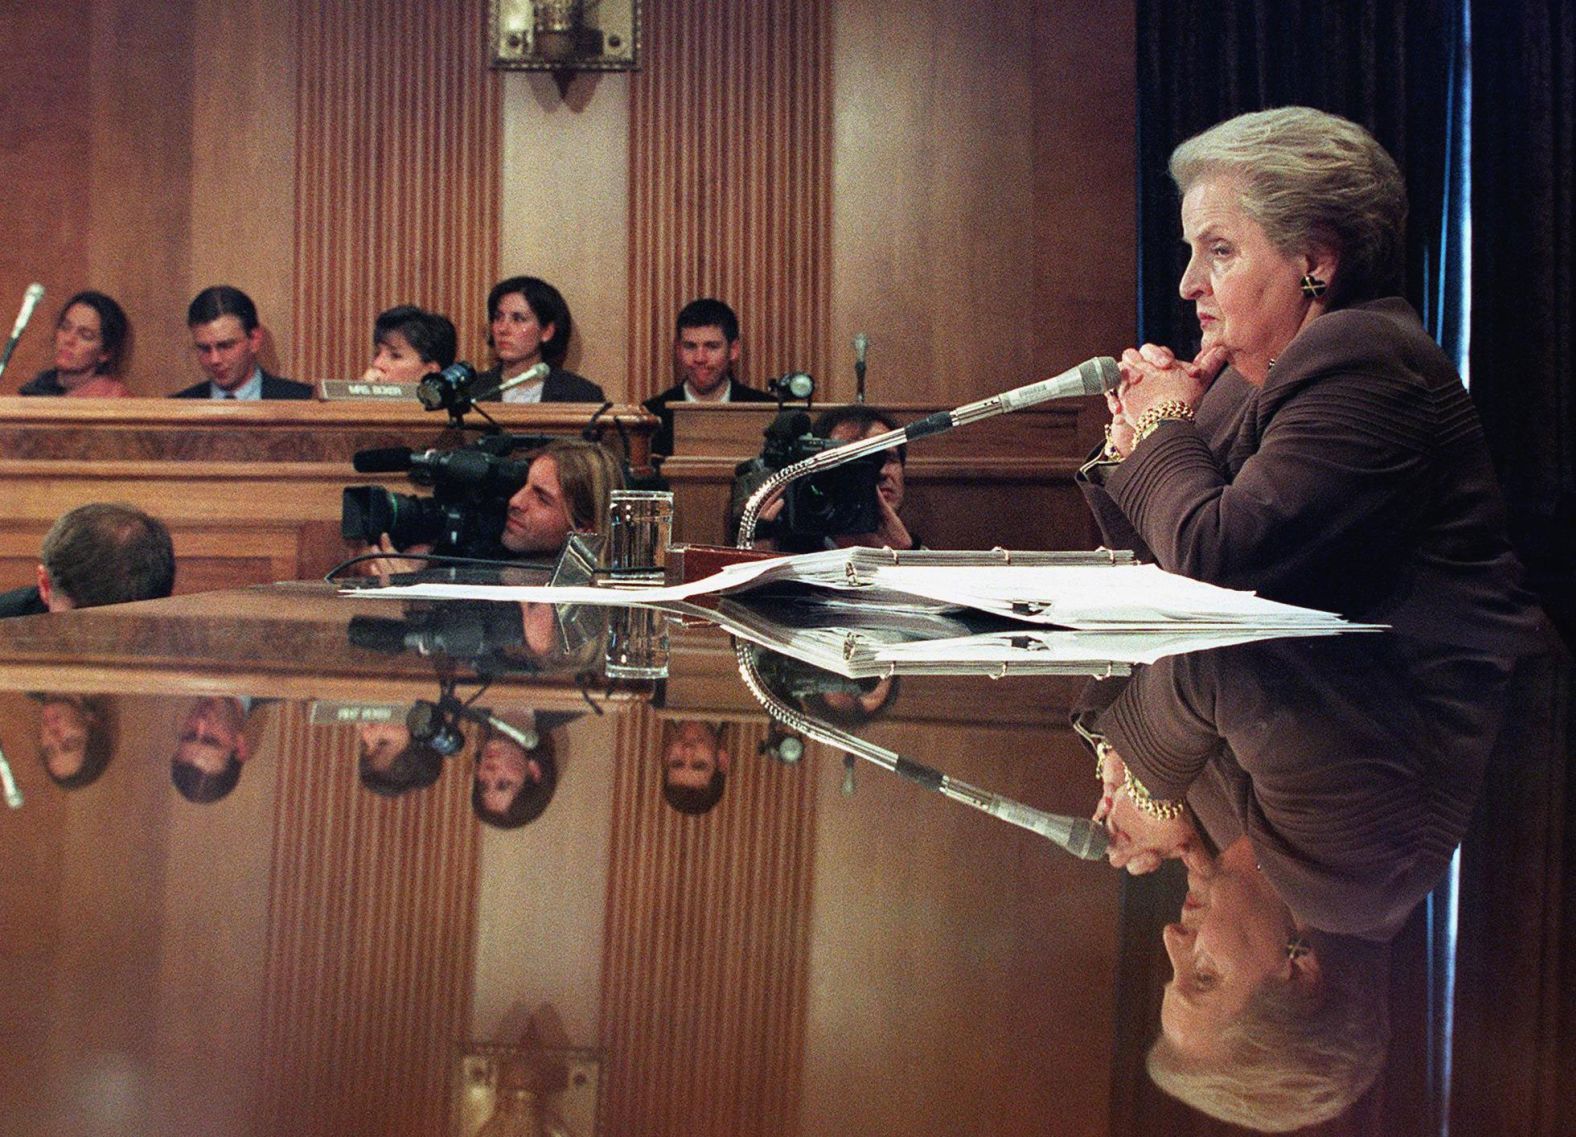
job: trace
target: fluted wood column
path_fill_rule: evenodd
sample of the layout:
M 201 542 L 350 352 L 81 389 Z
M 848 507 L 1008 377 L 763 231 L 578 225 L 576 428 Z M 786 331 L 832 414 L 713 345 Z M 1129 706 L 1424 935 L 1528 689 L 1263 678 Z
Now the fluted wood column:
M 630 396 L 642 399 L 671 384 L 672 321 L 684 302 L 708 294 L 735 308 L 743 326 L 742 377 L 753 385 L 791 368 L 824 371 L 830 306 L 831 92 L 829 3 L 823 0 L 645 0 L 645 41 L 642 69 L 630 85 Z
M 358 377 L 369 359 L 372 322 L 379 310 L 407 301 L 446 313 L 460 329 L 460 358 L 486 360 L 484 299 L 496 276 L 499 244 L 500 82 L 487 65 L 485 45 L 486 4 L 478 0 L 344 0 L 329 5 L 303 2 L 296 3 L 298 74 L 292 373 L 303 379 Z
M 397 798 L 378 797 L 359 785 L 353 731 L 309 726 L 301 703 L 282 707 L 265 976 L 260 1133 L 289 1133 L 307 1137 L 360 1133 L 420 1137 L 448 1132 L 451 1074 L 458 1044 L 464 1041 L 471 1002 L 476 918 L 477 822 L 470 808 L 469 759 L 451 759 L 434 787 Z
M 603 972 L 601 1044 L 605 1051 L 603 1131 L 657 1137 L 744 1137 L 797 1133 L 804 1065 L 811 883 L 815 830 L 813 770 L 780 765 L 755 753 L 765 733 L 762 725 L 727 724 L 725 738 L 734 760 L 724 797 L 712 811 L 700 816 L 680 815 L 661 799 L 661 723 L 647 707 L 620 720 Z

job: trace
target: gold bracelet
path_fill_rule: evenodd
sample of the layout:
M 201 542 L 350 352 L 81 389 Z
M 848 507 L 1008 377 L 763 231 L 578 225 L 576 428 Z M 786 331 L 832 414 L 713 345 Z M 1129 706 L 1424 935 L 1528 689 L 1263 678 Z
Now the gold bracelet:
M 1133 804 L 1142 812 L 1157 821 L 1173 821 L 1182 816 L 1184 808 L 1182 802 L 1154 799 L 1129 767 L 1124 788 Z
M 1114 750 L 1104 738 L 1095 739 L 1094 746 L 1096 761 L 1095 774 L 1096 780 L 1104 784 L 1104 766 L 1107 756 L 1115 754 Z
M 1108 423 L 1104 429 L 1104 444 L 1099 456 L 1095 459 L 1095 463 L 1120 463 L 1124 457 L 1117 448 L 1113 438 L 1112 426 Z
M 1193 421 L 1195 417 L 1194 409 L 1187 403 L 1178 399 L 1168 399 L 1154 405 L 1144 412 L 1134 425 L 1134 448 L 1157 428 L 1162 422 L 1173 421 Z

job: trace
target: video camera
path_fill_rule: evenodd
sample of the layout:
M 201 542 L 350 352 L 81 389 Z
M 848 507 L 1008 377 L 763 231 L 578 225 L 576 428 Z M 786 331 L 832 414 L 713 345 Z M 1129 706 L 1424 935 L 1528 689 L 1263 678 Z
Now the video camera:
M 497 556 L 510 499 L 526 482 L 531 461 L 508 458 L 516 449 L 537 449 L 551 441 L 547 436 L 491 435 L 460 449 L 416 451 L 401 447 L 364 450 L 353 455 L 353 468 L 360 473 L 406 472 L 415 485 L 433 487 L 432 497 L 399 494 L 377 485 L 347 487 L 343 490 L 341 531 L 346 540 L 375 545 L 384 532 L 399 550 L 421 543 L 432 543 L 436 552 L 461 556 Z
M 756 534 L 809 538 L 873 532 L 879 527 L 881 514 L 877 489 L 884 457 L 877 453 L 862 456 L 845 464 L 790 483 L 785 490 L 785 505 L 774 526 L 761 525 Z M 775 473 L 816 454 L 844 443 L 812 435 L 809 417 L 804 411 L 783 411 L 763 432 L 765 440 L 761 455 L 736 466 L 730 506 L 730 528 L 735 528 L 750 495 Z

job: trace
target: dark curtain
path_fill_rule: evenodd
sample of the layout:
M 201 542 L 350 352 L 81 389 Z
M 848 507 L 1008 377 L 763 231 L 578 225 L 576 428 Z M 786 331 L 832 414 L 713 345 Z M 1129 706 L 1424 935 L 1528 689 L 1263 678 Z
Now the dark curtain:
M 1366 126 L 1396 159 L 1408 181 L 1410 207 L 1406 269 L 1407 295 L 1421 314 L 1437 315 L 1432 331 L 1457 318 L 1439 287 L 1442 262 L 1459 253 L 1443 242 L 1441 221 L 1446 207 L 1450 95 L 1458 27 L 1453 5 L 1436 0 L 1424 3 L 1294 0 L 1138 0 L 1139 338 L 1191 353 L 1197 347 L 1198 329 L 1191 305 L 1181 302 L 1176 288 L 1187 259 L 1180 243 L 1179 200 L 1166 169 L 1171 149 L 1190 136 L 1235 114 L 1282 105 L 1308 105 L 1343 115 Z
M 1570 0 L 1471 1 L 1473 87 L 1471 389 L 1486 429 L 1512 513 L 1514 536 L 1533 583 L 1570 635 L 1576 612 L 1571 593 L 1576 573 L 1576 390 L 1573 331 L 1576 320 L 1572 233 L 1576 220 L 1576 7 Z

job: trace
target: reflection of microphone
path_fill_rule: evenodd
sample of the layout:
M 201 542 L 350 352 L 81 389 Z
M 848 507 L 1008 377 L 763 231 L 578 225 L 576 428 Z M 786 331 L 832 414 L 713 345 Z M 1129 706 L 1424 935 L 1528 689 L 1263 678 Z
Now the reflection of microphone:
M 801 476 L 850 462 L 863 455 L 894 448 L 916 439 L 944 432 L 958 426 L 1058 398 L 1094 395 L 1116 389 L 1121 377 L 1113 357 L 1096 357 L 1056 376 L 959 407 L 952 411 L 941 411 L 903 427 L 846 443 L 820 452 L 775 473 L 753 491 L 741 515 L 738 542 L 740 548 L 752 548 L 758 514 L 769 494 Z
M 865 403 L 866 356 L 869 344 L 868 336 L 863 331 L 855 333 L 852 342 L 855 354 L 856 392 L 855 402 L 860 403 Z
M 3 751 L 0 751 L 0 784 L 3 788 L 4 796 L 7 806 L 13 809 L 19 809 L 23 804 L 24 798 L 15 780 L 11 769 L 5 758 Z
M 34 282 L 26 289 L 22 303 L 8 340 L 0 356 L 0 375 L 2 375 L 21 336 L 45 292 L 42 284 Z

